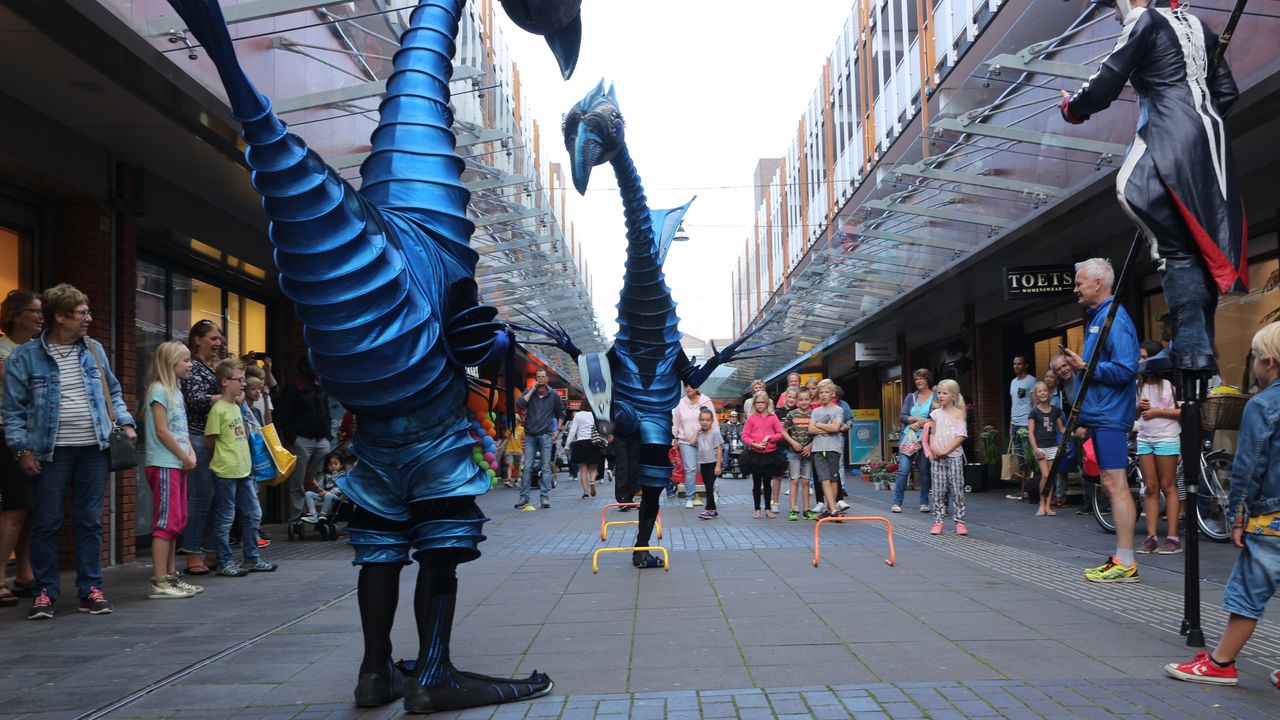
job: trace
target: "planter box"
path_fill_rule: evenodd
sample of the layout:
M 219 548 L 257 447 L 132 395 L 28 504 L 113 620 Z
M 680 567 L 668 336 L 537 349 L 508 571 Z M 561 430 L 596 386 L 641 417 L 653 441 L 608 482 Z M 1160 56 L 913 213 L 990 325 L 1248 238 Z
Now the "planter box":
M 966 463 L 964 467 L 964 481 L 969 492 L 977 493 L 984 492 L 986 488 L 987 466 L 980 463 Z

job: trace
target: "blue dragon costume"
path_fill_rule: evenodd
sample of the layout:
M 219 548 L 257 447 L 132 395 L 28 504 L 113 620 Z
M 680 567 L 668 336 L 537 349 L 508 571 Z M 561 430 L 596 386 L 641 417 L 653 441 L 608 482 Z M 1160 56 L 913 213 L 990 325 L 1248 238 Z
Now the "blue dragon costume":
M 496 309 L 478 304 L 474 277 L 478 255 L 469 245 L 474 226 L 465 213 L 470 197 L 461 180 L 464 163 L 455 153 L 449 85 L 458 24 L 466 0 L 421 0 L 413 10 L 394 60 L 370 153 L 362 167 L 363 187 L 357 192 L 285 126 L 241 69 L 217 0 L 169 0 L 215 64 L 248 147 L 245 155 L 267 216 L 283 293 L 295 303 L 315 370 L 327 392 L 360 418 L 352 449 L 361 462 L 340 486 L 357 507 L 348 531 L 360 569 L 358 592 L 365 648 L 354 694 L 358 706 L 378 706 L 402 697 L 409 712 L 452 710 L 534 697 L 551 691 L 551 678 L 537 671 L 523 679 L 494 678 L 454 669 L 449 652 L 457 589 L 456 565 L 478 558 L 484 518 L 474 499 L 491 485 L 486 474 L 472 461 L 464 368 L 501 357 L 513 343 L 512 326 L 496 321 Z M 516 23 L 546 37 L 567 79 L 576 61 L 579 39 L 578 0 L 502 0 Z M 393 664 L 390 635 L 398 599 L 401 569 L 413 560 L 420 562 L 414 605 L 420 647 L 416 661 Z
M 657 516 L 660 494 L 670 481 L 672 470 L 668 454 L 672 441 L 672 411 L 682 396 L 681 383 L 698 388 L 717 367 L 764 345 L 741 347 L 753 333 L 742 336 L 699 367 L 688 358 L 681 345 L 676 304 L 664 280 L 663 265 L 671 243 L 690 203 L 671 210 L 650 209 L 636 168 L 626 146 L 623 119 L 613 87 L 602 82 L 564 116 L 563 134 L 570 159 L 572 180 L 579 194 L 585 194 L 593 167 L 609 163 L 613 168 L 624 206 L 627 247 L 623 288 L 617 306 L 619 327 L 613 347 L 605 353 L 580 353 L 567 341 L 560 346 L 578 361 L 587 401 L 602 434 L 615 436 L 620 494 L 638 484 L 642 492 L 636 546 L 647 546 Z M 661 558 L 639 551 L 632 558 L 638 568 L 661 567 Z

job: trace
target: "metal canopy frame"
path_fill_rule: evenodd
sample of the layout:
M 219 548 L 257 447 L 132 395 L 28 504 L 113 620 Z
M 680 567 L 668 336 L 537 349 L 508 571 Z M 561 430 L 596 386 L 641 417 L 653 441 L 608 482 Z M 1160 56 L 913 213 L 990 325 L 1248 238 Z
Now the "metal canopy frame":
M 912 163 L 893 167 L 890 172 L 896 174 L 962 184 L 1052 198 L 1063 197 L 1068 193 L 1065 189 L 1047 185 L 1015 180 L 1007 180 L 996 177 L 970 173 L 963 173 L 926 166 L 922 163 Z
M 1102 141 L 1040 132 L 1031 130 L 965 121 L 959 118 L 945 118 L 934 121 L 932 127 L 936 135 L 944 131 L 950 131 L 1061 149 L 1097 154 L 1106 159 L 1121 157 L 1128 151 L 1126 146 Z
M 938 207 L 928 207 L 916 204 L 904 203 L 892 203 L 885 200 L 872 200 L 864 203 L 861 207 L 867 210 L 877 210 L 889 213 L 901 213 L 922 216 L 942 220 L 987 226 L 994 228 L 1002 228 L 1008 226 L 1008 220 L 963 211 L 951 210 Z
M 1087 81 L 1098 69 L 1065 62 L 1030 58 L 1025 49 L 1017 54 L 1004 54 L 998 55 L 984 62 L 993 76 L 999 77 L 1004 69 L 1081 81 Z

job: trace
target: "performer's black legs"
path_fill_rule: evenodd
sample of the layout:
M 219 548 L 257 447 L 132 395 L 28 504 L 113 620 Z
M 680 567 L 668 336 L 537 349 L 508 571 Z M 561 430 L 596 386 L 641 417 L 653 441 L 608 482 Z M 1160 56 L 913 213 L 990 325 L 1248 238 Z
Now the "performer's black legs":
M 392 661 L 391 631 L 398 602 L 400 574 L 403 564 L 366 564 L 360 568 L 357 591 L 364 642 L 364 655 L 359 672 L 355 696 L 356 705 L 363 707 L 378 707 L 403 696 L 402 680 Z
M 413 664 L 406 663 L 402 666 L 412 679 L 405 687 L 405 710 L 416 714 L 468 708 L 526 699 L 546 694 L 553 687 L 549 677 L 536 671 L 524 679 L 498 678 L 457 670 L 450 661 L 451 631 L 454 619 L 457 595 L 456 562 L 451 560 L 423 560 L 419 558 L 421 562 L 414 603 L 420 646 L 418 658 Z
M 649 546 L 659 509 L 659 501 L 664 488 L 649 486 L 642 486 L 642 496 L 639 511 L 639 522 L 636 543 L 637 547 Z M 636 551 L 633 555 L 633 565 L 640 568 L 653 567 L 662 567 L 662 560 L 647 551 Z

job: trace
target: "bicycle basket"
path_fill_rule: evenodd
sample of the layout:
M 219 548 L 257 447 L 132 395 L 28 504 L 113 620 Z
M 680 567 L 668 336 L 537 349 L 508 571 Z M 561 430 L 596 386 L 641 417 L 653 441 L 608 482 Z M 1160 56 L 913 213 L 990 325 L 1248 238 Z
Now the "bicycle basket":
M 1202 404 L 1201 415 L 1201 427 L 1205 430 L 1239 430 L 1244 407 L 1251 396 L 1234 394 L 1213 394 Z

